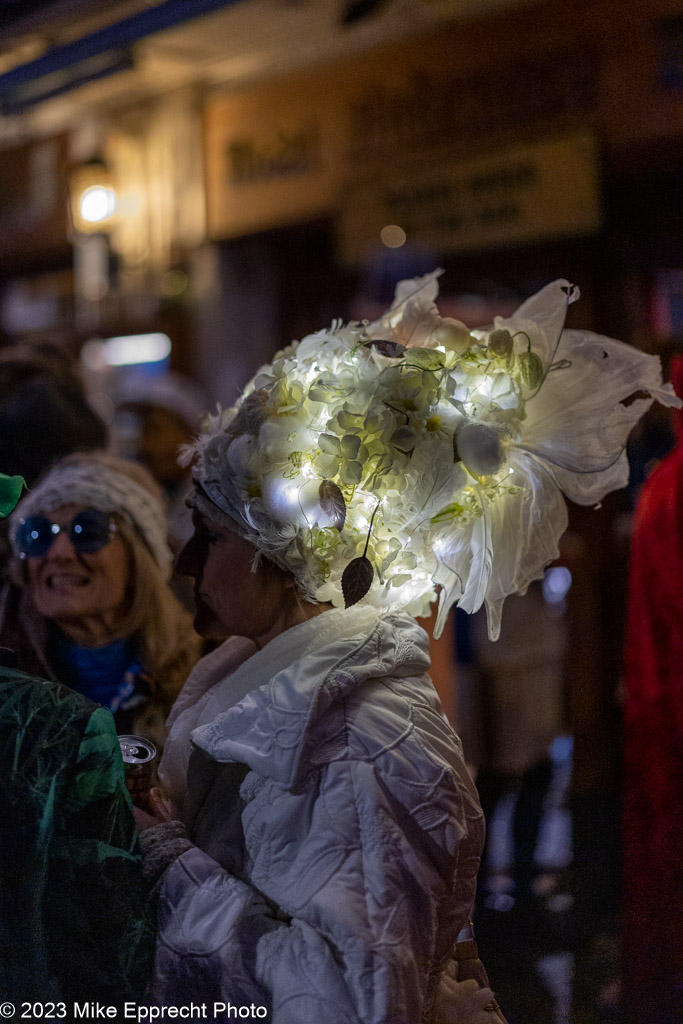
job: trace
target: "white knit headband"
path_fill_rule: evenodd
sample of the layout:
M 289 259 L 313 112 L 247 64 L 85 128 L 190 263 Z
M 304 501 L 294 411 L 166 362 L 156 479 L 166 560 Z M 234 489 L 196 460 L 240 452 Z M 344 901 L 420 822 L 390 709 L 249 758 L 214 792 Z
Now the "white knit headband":
M 166 540 L 167 528 L 163 507 L 147 489 L 128 476 L 102 465 L 83 462 L 54 468 L 40 485 L 27 493 L 15 510 L 10 521 L 10 538 L 14 552 L 18 554 L 16 535 L 21 522 L 32 515 L 49 512 L 65 505 L 76 504 L 95 508 L 103 512 L 120 514 L 136 528 L 166 578 L 171 576 L 173 557 Z

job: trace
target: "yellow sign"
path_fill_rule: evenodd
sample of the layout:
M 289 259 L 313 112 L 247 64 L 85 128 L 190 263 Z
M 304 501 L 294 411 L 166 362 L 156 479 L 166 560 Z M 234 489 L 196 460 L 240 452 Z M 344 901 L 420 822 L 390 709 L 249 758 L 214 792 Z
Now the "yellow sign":
M 338 188 L 338 168 L 341 162 L 338 133 L 338 118 L 330 107 L 331 91 L 314 89 L 314 101 L 307 81 L 300 79 L 291 79 L 281 83 L 276 92 L 271 84 L 252 92 L 216 99 L 206 107 L 205 130 L 207 165 L 208 228 L 210 237 L 230 237 L 303 221 L 329 211 L 334 204 Z
M 426 190 L 454 190 L 453 180 L 443 181 L 448 167 L 457 178 L 460 168 L 447 161 L 468 160 L 486 146 L 486 139 L 528 135 L 558 121 L 592 125 L 599 69 L 586 47 L 567 48 L 560 43 L 542 54 L 522 55 L 505 45 L 506 60 L 495 58 L 489 72 L 484 75 L 478 46 L 466 47 L 461 26 L 390 44 L 371 54 L 359 53 L 280 79 L 207 99 L 204 121 L 208 231 L 210 238 L 227 238 L 299 222 L 335 212 L 346 185 L 367 202 L 370 190 L 377 194 L 371 208 L 383 203 L 381 183 L 389 180 L 399 190 L 394 205 L 416 212 L 416 205 L 428 202 L 410 195 L 412 179 L 418 191 L 424 178 Z M 460 199 L 442 199 L 446 218 L 468 217 Z M 500 212 L 488 211 L 492 222 L 515 219 L 511 210 L 505 211 L 507 192 L 503 187 Z M 520 152 L 536 164 L 532 174 L 546 173 L 539 163 L 544 158 L 531 147 Z M 355 182 L 368 182 L 357 193 Z
M 593 233 L 599 228 L 601 219 L 598 152 L 593 136 L 583 134 L 554 140 L 513 147 L 488 157 L 460 162 L 439 162 L 437 166 L 393 176 L 387 180 L 374 179 L 352 185 L 344 196 L 339 218 L 340 256 L 346 263 L 360 262 L 379 245 L 382 231 L 391 225 L 402 229 L 408 242 L 425 244 L 441 252 L 474 250 L 553 238 Z

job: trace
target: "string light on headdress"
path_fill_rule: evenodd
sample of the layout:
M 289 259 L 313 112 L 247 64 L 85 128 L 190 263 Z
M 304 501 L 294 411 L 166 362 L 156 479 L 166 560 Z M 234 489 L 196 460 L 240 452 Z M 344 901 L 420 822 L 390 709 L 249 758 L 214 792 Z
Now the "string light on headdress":
M 422 616 L 439 592 L 438 635 L 454 602 L 470 612 L 486 603 L 491 637 L 497 636 L 504 597 L 525 589 L 558 554 L 558 541 L 568 521 L 563 493 L 579 503 L 592 504 L 628 480 L 625 441 L 631 427 L 655 398 L 667 405 L 678 404 L 671 388 L 662 384 L 658 360 L 623 344 L 587 332 L 563 330 L 567 308 L 579 291 L 562 279 L 547 286 L 509 318 L 497 318 L 491 328 L 471 331 L 459 321 L 440 317 L 436 304 L 438 272 L 398 284 L 393 305 L 376 323 L 334 324 L 289 346 L 254 378 L 235 409 L 218 413 L 186 455 L 200 488 L 264 556 L 293 573 L 307 599 L 349 605 L 362 600 L 387 611 L 401 610 Z

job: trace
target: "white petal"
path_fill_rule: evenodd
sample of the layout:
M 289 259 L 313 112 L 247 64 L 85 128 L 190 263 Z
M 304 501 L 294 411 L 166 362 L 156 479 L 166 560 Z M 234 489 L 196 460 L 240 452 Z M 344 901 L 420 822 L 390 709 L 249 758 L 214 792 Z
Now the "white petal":
M 611 490 L 625 486 L 628 480 L 628 464 L 624 448 L 629 432 L 655 398 L 667 406 L 677 404 L 673 390 L 662 384 L 659 358 L 641 352 L 633 347 L 589 332 L 564 331 L 556 359 L 567 359 L 571 366 L 550 371 L 537 395 L 527 402 L 520 448 L 541 458 L 548 463 L 559 485 L 568 497 L 580 504 L 593 504 Z M 622 401 L 640 392 L 646 392 L 649 397 L 637 398 L 625 406 Z
M 513 471 L 505 482 L 524 488 L 517 494 L 506 493 L 490 505 L 491 535 L 493 557 L 491 573 L 485 597 L 488 619 L 489 636 L 493 640 L 497 639 L 500 629 L 500 620 L 504 599 L 514 593 L 525 593 L 530 583 L 543 575 L 544 568 L 559 555 L 559 541 L 566 528 L 568 517 L 565 501 L 549 470 L 539 460 L 521 453 L 511 452 L 509 462 Z
M 434 635 L 437 640 L 442 634 L 451 607 L 457 602 L 463 591 L 462 578 L 458 573 L 456 567 L 452 565 L 450 559 L 446 558 L 439 561 L 438 567 L 433 575 L 434 585 L 441 588 L 438 601 L 438 611 L 434 629 Z
M 453 501 L 466 482 L 466 474 L 461 465 L 454 462 L 451 446 L 443 442 L 437 436 L 432 435 L 424 437 L 413 453 L 409 468 L 409 476 L 402 489 L 412 491 L 412 501 L 403 501 L 401 507 L 391 510 L 392 527 L 409 531 L 422 524 L 427 524 L 434 515 Z
M 490 504 L 484 496 L 480 494 L 482 513 L 472 524 L 470 545 L 472 554 L 468 575 L 465 582 L 463 595 L 459 602 L 459 606 L 466 612 L 472 613 L 479 609 L 484 602 L 491 577 L 494 551 L 491 529 Z
M 248 476 L 251 470 L 254 457 L 257 450 L 257 443 L 256 438 L 249 435 L 241 435 L 230 443 L 227 452 L 227 463 L 230 469 L 238 476 Z
M 419 346 L 427 344 L 432 331 L 440 322 L 435 300 L 438 293 L 438 284 L 437 279 L 443 271 L 437 270 L 422 277 L 401 281 L 396 288 L 394 301 L 391 307 L 377 323 L 368 328 L 367 334 L 371 337 L 387 336 L 404 344 Z
M 437 278 L 443 274 L 443 269 L 438 269 L 422 276 L 400 281 L 396 286 L 394 300 L 389 311 L 394 311 L 400 307 L 407 301 L 419 296 L 421 302 L 426 305 L 433 305 L 437 297 L 439 288 Z
M 495 328 L 507 328 L 514 334 L 516 330 L 525 329 L 522 321 L 530 321 L 536 328 L 533 337 L 532 349 L 541 357 L 544 368 L 554 359 L 554 355 L 565 322 L 568 305 L 579 298 L 579 290 L 565 279 L 558 279 L 544 287 L 524 302 L 510 318 L 495 317 Z
M 440 635 L 451 607 L 455 602 L 467 612 L 473 612 L 486 602 L 490 639 L 498 639 L 503 602 L 512 593 L 524 593 L 530 582 L 542 576 L 545 566 L 559 555 L 559 540 L 566 528 L 568 516 L 565 501 L 549 469 L 534 457 L 511 451 L 510 466 L 514 471 L 506 479 L 506 484 L 522 488 L 517 494 L 506 492 L 491 502 L 480 494 L 485 514 L 461 529 L 448 529 L 446 524 L 435 544 L 440 563 L 433 580 L 442 587 L 434 636 Z

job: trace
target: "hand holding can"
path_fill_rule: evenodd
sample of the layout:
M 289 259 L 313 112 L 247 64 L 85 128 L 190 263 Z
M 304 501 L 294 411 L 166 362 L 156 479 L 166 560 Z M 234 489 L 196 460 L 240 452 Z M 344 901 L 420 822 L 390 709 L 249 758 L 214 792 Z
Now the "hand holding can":
M 122 735 L 118 738 L 124 765 L 124 771 L 126 783 L 133 803 L 144 810 L 147 809 L 150 788 L 154 783 L 156 764 L 156 746 L 150 741 L 138 735 Z

